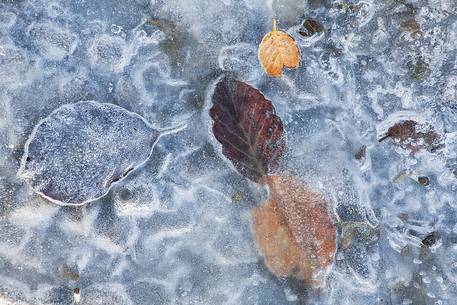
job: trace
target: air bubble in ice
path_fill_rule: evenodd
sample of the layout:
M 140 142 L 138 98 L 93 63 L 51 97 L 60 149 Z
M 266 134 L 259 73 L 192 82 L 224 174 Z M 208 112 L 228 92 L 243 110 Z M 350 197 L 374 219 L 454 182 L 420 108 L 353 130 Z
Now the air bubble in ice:
M 119 26 L 115 24 L 112 24 L 111 27 L 111 31 L 113 34 L 117 34 L 121 33 L 122 29 L 122 26 Z

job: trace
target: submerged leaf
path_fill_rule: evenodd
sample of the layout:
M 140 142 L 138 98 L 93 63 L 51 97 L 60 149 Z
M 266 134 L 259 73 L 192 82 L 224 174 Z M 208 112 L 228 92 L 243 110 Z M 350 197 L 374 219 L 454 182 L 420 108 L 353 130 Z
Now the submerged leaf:
M 260 178 L 266 175 L 275 168 L 283 153 L 285 146 L 285 140 L 282 121 L 277 115 L 271 102 L 265 98 L 261 92 L 245 83 L 240 81 L 225 77 L 217 84 L 212 97 L 213 105 L 210 110 L 210 116 L 214 120 L 213 131 L 215 137 L 222 145 L 222 152 L 233 164 L 240 173 L 254 182 L 258 182 Z
M 418 151 L 423 148 L 427 149 L 427 150 L 432 152 L 441 147 L 442 145 L 440 142 L 440 137 L 431 125 L 422 123 L 422 124 L 412 120 L 403 120 L 395 124 L 388 129 L 386 134 L 385 134 L 379 139 L 379 143 L 380 142 L 388 138 L 394 139 L 400 146 L 413 152 L 413 153 Z
M 411 19 L 408 19 L 401 21 L 400 26 L 400 31 L 403 32 L 409 32 L 411 38 L 416 39 L 420 38 L 422 35 L 422 33 L 420 25 L 414 18 L 409 18 Z
M 309 281 L 313 270 L 304 251 L 302 250 L 293 236 L 291 231 L 285 223 L 278 213 L 273 201 L 269 200 L 259 207 L 254 209 L 252 214 L 253 222 L 253 234 L 255 238 L 256 245 L 264 258 L 265 264 L 272 273 L 279 277 L 285 277 L 292 276 L 299 279 Z
M 336 229 L 325 201 L 322 195 L 311 191 L 306 184 L 292 177 L 272 176 L 268 178 L 271 195 L 268 201 L 253 211 L 253 232 L 258 248 L 265 259 L 265 263 L 271 272 L 280 277 L 293 276 L 315 286 L 319 286 L 327 268 L 333 261 L 336 250 Z
M 138 115 L 112 104 L 104 104 L 93 101 L 85 101 L 60 107 L 39 123 L 35 128 L 26 144 L 19 174 L 30 184 L 36 192 L 56 203 L 66 205 L 79 205 L 100 198 L 108 192 L 112 184 L 122 179 L 148 159 L 160 133 L 152 128 L 143 118 Z
M 290 68 L 295 68 L 299 66 L 299 49 L 294 39 L 287 33 L 276 29 L 276 20 L 274 20 L 273 30 L 264 36 L 259 47 L 258 57 L 266 73 L 271 76 L 276 77 L 281 77 L 283 67 Z
M 410 75 L 414 80 L 419 81 L 423 80 L 429 76 L 431 72 L 429 65 L 425 59 L 421 56 L 418 57 L 418 58 L 407 63 L 408 70 Z

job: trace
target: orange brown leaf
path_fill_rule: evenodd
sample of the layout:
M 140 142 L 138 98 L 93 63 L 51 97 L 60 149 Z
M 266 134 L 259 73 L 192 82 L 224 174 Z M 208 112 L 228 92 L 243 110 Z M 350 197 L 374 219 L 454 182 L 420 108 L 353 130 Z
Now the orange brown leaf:
M 264 36 L 259 46 L 258 57 L 266 73 L 271 76 L 276 77 L 281 77 L 283 67 L 290 68 L 295 68 L 299 66 L 299 49 L 294 39 L 287 33 L 276 29 L 276 20 L 274 20 L 273 30 Z
M 272 273 L 279 277 L 291 276 L 302 280 L 306 283 L 315 286 L 319 286 L 327 268 L 332 263 L 336 250 L 336 229 L 325 201 L 322 195 L 311 191 L 306 184 L 292 177 L 278 176 L 272 176 L 267 178 L 271 194 L 269 199 L 264 204 L 253 211 L 253 232 L 258 249 L 264 257 L 266 265 Z

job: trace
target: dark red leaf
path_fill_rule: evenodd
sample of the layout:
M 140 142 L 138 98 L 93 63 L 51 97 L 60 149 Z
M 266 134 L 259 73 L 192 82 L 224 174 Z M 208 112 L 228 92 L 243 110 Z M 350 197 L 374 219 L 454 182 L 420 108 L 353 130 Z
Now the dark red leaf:
M 276 114 L 273 104 L 258 90 L 243 82 L 225 76 L 216 86 L 212 98 L 213 105 L 210 110 L 210 116 L 214 120 L 213 131 L 216 138 L 222 145 L 222 152 L 234 165 L 237 170 L 252 181 L 257 182 L 277 166 L 285 147 L 285 141 L 283 125 L 280 118 Z

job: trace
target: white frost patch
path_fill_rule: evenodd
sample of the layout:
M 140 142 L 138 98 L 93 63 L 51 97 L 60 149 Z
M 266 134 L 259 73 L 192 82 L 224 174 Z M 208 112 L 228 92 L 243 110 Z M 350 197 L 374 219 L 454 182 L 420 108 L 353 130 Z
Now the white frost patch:
M 97 236 L 91 239 L 90 238 L 90 243 L 97 248 L 100 249 L 104 250 L 106 252 L 111 255 L 114 255 L 122 253 L 123 249 L 123 248 L 116 244 L 112 242 L 109 238 L 102 236 Z
M 78 43 L 78 38 L 77 34 L 65 28 L 57 26 L 57 25 L 50 22 L 43 23 L 34 23 L 29 26 L 27 33 L 30 38 L 39 49 L 42 55 L 48 59 L 57 60 L 62 60 L 65 56 L 70 55 L 75 51 Z
M 8 43 L 9 44 L 2 44 L 0 47 L 0 85 L 20 86 L 21 81 L 25 79 L 30 68 L 29 63 L 29 57 L 26 52 L 19 48 L 13 45 Z
M 130 61 L 130 49 L 125 40 L 118 36 L 110 36 L 104 34 L 92 40 L 89 45 L 88 50 L 88 54 L 89 60 L 92 66 L 101 69 L 105 71 L 111 71 L 116 73 L 121 72 L 124 68 Z
M 51 205 L 47 205 L 43 206 L 33 207 L 32 206 L 20 208 L 16 210 L 12 213 L 10 217 L 10 221 L 15 224 L 30 228 L 38 226 L 45 224 L 49 224 L 51 220 L 57 212 L 59 208 L 55 206 Z

